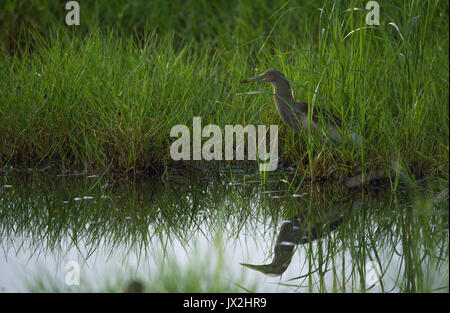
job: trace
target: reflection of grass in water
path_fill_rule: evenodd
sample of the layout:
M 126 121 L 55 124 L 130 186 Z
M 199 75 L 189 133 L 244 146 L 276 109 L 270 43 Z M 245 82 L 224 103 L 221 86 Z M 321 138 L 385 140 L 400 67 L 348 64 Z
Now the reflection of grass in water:
M 237 238 L 244 232 L 260 244 L 270 259 L 281 220 L 301 214 L 313 223 L 322 215 L 333 210 L 347 210 L 342 223 L 334 232 L 325 234 L 321 240 L 304 244 L 296 249 L 305 252 L 306 258 L 300 261 L 299 278 L 282 276 L 281 283 L 290 286 L 293 291 L 372 291 L 379 287 L 365 286 L 367 262 L 372 261 L 379 265 L 386 278 L 379 291 L 429 291 L 438 288 L 448 289 L 448 283 L 437 278 L 448 266 L 448 239 L 445 231 L 448 227 L 448 206 L 435 208 L 433 198 L 419 196 L 424 190 L 414 190 L 409 197 L 400 190 L 396 193 L 368 191 L 349 193 L 343 187 L 314 185 L 302 187 L 298 194 L 305 192 L 305 196 L 294 198 L 281 191 L 289 188 L 287 183 L 278 181 L 262 187 L 255 183 L 229 185 L 229 180 L 204 175 L 200 179 L 184 177 L 179 182 L 175 176 L 163 186 L 155 183 L 119 184 L 112 189 L 107 199 L 99 199 L 100 189 L 92 188 L 92 183 L 85 178 L 67 179 L 63 184 L 54 177 L 27 176 L 24 182 L 9 176 L 8 182 L 17 187 L 1 191 L 0 200 L 4 208 L 0 213 L 0 232 L 5 249 L 28 249 L 42 254 L 57 253 L 64 240 L 72 245 L 87 247 L 86 260 L 95 254 L 110 254 L 117 250 L 124 251 L 124 258 L 140 250 L 145 258 L 157 241 L 169 245 L 178 240 L 186 249 L 193 249 L 192 243 L 197 237 L 212 238 L 220 232 L 227 241 Z M 148 290 L 182 290 L 244 290 L 228 283 L 219 270 L 227 268 L 217 260 L 215 267 L 205 273 L 201 269 L 207 266 L 185 267 L 176 261 L 169 250 L 162 252 L 164 261 L 159 272 L 141 278 Z M 120 289 L 122 281 L 112 281 L 99 289 L 115 291 Z M 65 289 L 54 285 L 44 277 L 33 286 Z M 94 195 L 96 200 L 72 201 L 74 196 Z M 193 254 L 193 264 L 205 265 L 204 260 Z M 276 191 L 277 196 L 289 196 L 272 198 L 267 191 Z M 26 237 L 22 242 L 11 241 L 16 236 Z M 100 290 L 91 286 L 83 286 L 84 290 Z M 98 246 L 103 246 L 105 251 L 98 251 Z M 253 286 L 242 285 L 253 291 Z M 67 206 L 62 200 L 71 200 Z
M 259 196 L 260 187 L 256 184 L 239 187 L 229 185 L 227 181 L 210 175 L 206 180 L 205 175 L 200 179 L 183 177 L 181 182 L 175 178 L 164 186 L 153 181 L 141 181 L 136 184 L 121 181 L 109 194 L 102 191 L 99 184 L 83 177 L 75 177 L 65 178 L 50 176 L 33 175 L 27 176 L 9 177 L 7 181 L 17 187 L 10 190 L 0 190 L 2 206 L 6 208 L 0 216 L 0 232 L 6 239 L 18 235 L 28 238 L 31 245 L 39 247 L 45 241 L 45 248 L 51 250 L 58 247 L 61 241 L 68 236 L 75 246 L 82 241 L 94 251 L 102 239 L 112 249 L 119 246 L 132 247 L 149 245 L 152 239 L 167 235 L 172 239 L 176 239 L 188 244 L 193 236 L 201 232 L 205 237 L 218 230 L 223 230 L 229 237 L 238 236 L 242 229 L 277 217 L 280 212 L 278 203 L 269 201 Z M 92 200 L 73 201 L 75 197 L 82 197 L 86 195 L 95 196 Z M 100 198 L 104 194 L 108 198 Z
M 53 276 L 49 270 L 41 267 L 38 272 L 39 273 L 29 274 L 25 279 L 25 285 L 26 291 L 31 292 L 38 293 L 42 292 L 46 293 L 71 292 L 94 292 L 91 286 L 80 280 L 80 286 L 69 286 L 64 283 L 64 281 Z M 112 291 L 110 290 L 104 290 L 107 291 Z
M 230 281 L 229 276 L 230 270 L 224 262 L 224 252 L 221 246 L 220 238 L 216 238 L 216 255 L 207 255 L 193 254 L 188 266 L 180 264 L 175 258 L 168 258 L 167 264 L 160 264 L 162 270 L 153 275 L 149 280 L 148 290 L 152 292 L 244 292 L 248 291 L 257 292 L 257 287 L 256 283 L 244 284 L 243 270 L 239 281 L 235 282 Z
M 448 210 L 435 205 L 431 199 L 425 196 L 416 196 L 415 201 L 406 201 L 393 194 L 391 198 L 384 198 L 381 202 L 378 198 L 368 201 L 372 195 L 363 193 L 359 203 L 353 206 L 354 211 L 346 216 L 345 220 L 338 230 L 313 243 L 305 244 L 301 248 L 306 258 L 302 261 L 299 269 L 302 275 L 298 277 L 285 277 L 280 284 L 290 287 L 294 291 L 307 290 L 313 292 L 321 291 L 346 292 L 369 292 L 373 291 L 386 292 L 437 292 L 448 291 L 449 244 L 448 239 Z M 370 261 L 380 268 L 381 281 L 370 283 L 366 279 L 371 274 Z
M 94 283 L 84 279 L 80 279 L 80 286 L 66 286 L 63 281 L 52 276 L 48 269 L 42 269 L 26 281 L 27 290 L 31 292 L 127 292 L 130 281 L 142 283 L 144 292 L 246 292 L 256 292 L 258 288 L 256 283 L 245 282 L 245 276 L 242 271 L 240 277 L 231 276 L 223 257 L 222 240 L 218 235 L 215 240 L 215 250 L 213 254 L 202 255 L 199 249 L 192 251 L 192 256 L 187 264 L 178 261 L 175 255 L 161 255 L 155 269 L 150 273 L 143 271 L 136 273 L 136 269 L 129 267 L 122 268 L 106 272 L 104 277 Z

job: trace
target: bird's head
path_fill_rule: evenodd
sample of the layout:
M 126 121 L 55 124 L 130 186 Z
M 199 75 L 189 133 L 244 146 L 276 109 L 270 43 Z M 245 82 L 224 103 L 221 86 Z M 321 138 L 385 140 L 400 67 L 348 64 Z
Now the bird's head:
M 251 77 L 247 79 L 241 81 L 241 83 L 247 83 L 259 81 L 266 82 L 276 82 L 282 80 L 286 80 L 284 74 L 279 71 L 272 69 L 270 69 L 257 76 Z

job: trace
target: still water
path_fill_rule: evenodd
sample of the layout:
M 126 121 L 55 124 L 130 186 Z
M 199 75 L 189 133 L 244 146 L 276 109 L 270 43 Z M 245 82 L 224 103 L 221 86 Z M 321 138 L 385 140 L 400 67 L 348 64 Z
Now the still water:
M 52 173 L 29 170 L 3 169 L 0 173 L 0 292 L 50 291 L 79 292 L 120 292 L 130 280 L 139 280 L 148 292 L 394 292 L 428 291 L 449 292 L 448 200 L 439 203 L 439 195 L 429 188 L 401 186 L 396 192 L 390 191 L 389 185 L 362 189 L 348 189 L 340 182 L 317 184 L 305 183 L 294 170 L 286 169 L 264 177 L 237 169 L 216 172 L 200 171 L 189 173 L 174 171 L 162 177 L 137 179 L 105 177 L 89 173 Z

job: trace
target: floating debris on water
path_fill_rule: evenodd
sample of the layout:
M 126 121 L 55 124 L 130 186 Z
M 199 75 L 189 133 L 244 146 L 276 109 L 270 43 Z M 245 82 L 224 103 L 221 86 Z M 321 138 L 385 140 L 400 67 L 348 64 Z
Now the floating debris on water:
M 282 193 L 289 192 L 289 190 L 271 190 L 267 191 L 262 192 L 266 194 L 269 193 Z
M 284 246 L 295 246 L 295 244 L 296 243 L 287 241 L 283 241 L 279 243 L 279 245 Z
M 91 196 L 83 196 L 85 197 L 80 198 L 82 197 L 76 197 L 75 196 L 74 201 L 86 200 L 90 200 L 95 198 Z

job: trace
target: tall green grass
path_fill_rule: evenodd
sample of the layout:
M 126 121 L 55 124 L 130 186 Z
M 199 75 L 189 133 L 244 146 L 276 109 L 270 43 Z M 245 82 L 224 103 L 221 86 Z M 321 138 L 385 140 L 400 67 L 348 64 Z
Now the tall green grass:
M 340 176 L 362 170 L 382 169 L 387 173 L 400 172 L 414 178 L 437 173 L 448 179 L 449 112 L 448 107 L 448 7 L 447 1 L 421 2 L 393 1 L 381 3 L 381 26 L 366 27 L 364 10 L 347 10 L 355 7 L 364 8 L 366 2 L 356 1 L 343 2 L 329 0 L 319 8 L 315 2 L 274 1 L 261 6 L 245 1 L 230 4 L 204 1 L 102 2 L 82 3 L 80 28 L 64 26 L 64 10 L 56 6 L 33 3 L 29 8 L 9 1 L 6 12 L 18 18 L 28 16 L 20 26 L 8 24 L 4 15 L 0 20 L 5 28 L 0 60 L 0 164 L 32 164 L 43 167 L 54 161 L 66 168 L 124 171 L 161 170 L 172 162 L 169 155 L 171 127 L 177 124 L 192 125 L 192 116 L 202 116 L 202 126 L 212 123 L 222 126 L 229 124 L 280 124 L 280 154 L 310 176 Z M 344 127 L 351 129 L 365 139 L 358 145 L 329 143 L 319 134 L 299 134 L 286 127 L 276 113 L 272 97 L 265 94 L 244 94 L 253 90 L 272 90 L 268 85 L 240 85 L 239 80 L 269 68 L 280 69 L 291 81 L 296 98 L 324 108 L 342 119 Z

